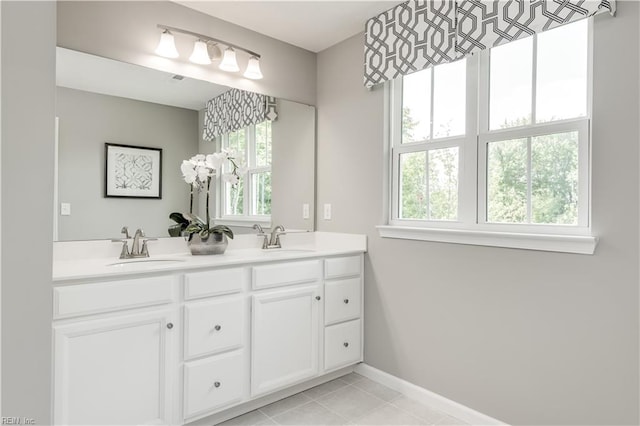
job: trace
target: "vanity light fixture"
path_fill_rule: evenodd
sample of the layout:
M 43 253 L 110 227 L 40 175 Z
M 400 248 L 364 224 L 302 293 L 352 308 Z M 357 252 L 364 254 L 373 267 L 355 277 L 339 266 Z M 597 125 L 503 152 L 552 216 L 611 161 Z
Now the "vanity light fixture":
M 248 64 L 243 76 L 250 79 L 262 79 L 263 77 L 260 67 L 260 55 L 254 52 L 236 45 L 211 37 L 186 30 L 181 29 L 158 24 L 157 27 L 162 30 L 160 42 L 155 51 L 158 55 L 170 58 L 177 58 L 179 55 L 175 45 L 173 33 L 180 33 L 196 38 L 193 51 L 189 59 L 191 62 L 203 65 L 208 65 L 217 60 L 222 59 L 218 67 L 223 71 L 232 72 L 236 72 L 240 71 L 236 57 L 236 51 L 240 51 L 249 55 Z M 224 56 L 222 53 L 221 47 L 224 47 Z
M 244 77 L 251 79 L 262 79 L 263 77 L 260 68 L 259 63 L 259 59 L 254 56 L 250 57 L 248 63 L 246 71 L 245 69 Z
M 212 63 L 211 59 L 208 52 L 207 43 L 199 39 L 194 43 L 194 48 L 192 53 L 189 59 L 192 62 L 197 64 L 208 65 Z
M 219 66 L 220 69 L 225 71 L 232 72 L 239 72 L 239 67 L 237 63 L 235 50 L 229 46 L 224 52 L 224 55 L 222 61 Z
M 161 56 L 169 58 L 177 58 L 179 55 L 175 45 L 174 37 L 172 33 L 168 29 L 164 29 L 161 35 L 160 41 L 155 51 L 155 53 Z

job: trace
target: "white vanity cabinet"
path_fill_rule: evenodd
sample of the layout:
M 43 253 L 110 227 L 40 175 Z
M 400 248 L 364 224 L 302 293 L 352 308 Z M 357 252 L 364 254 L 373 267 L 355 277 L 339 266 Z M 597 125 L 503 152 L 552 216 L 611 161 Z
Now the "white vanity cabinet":
M 313 379 L 317 384 L 323 376 L 362 361 L 362 253 L 344 255 L 264 260 L 257 262 L 171 271 L 123 275 L 119 278 L 64 281 L 54 286 L 54 424 L 117 425 L 186 424 L 237 406 L 235 413 L 251 406 L 253 400 L 273 393 L 284 398 L 294 385 L 303 385 Z
M 324 370 L 329 371 L 362 361 L 362 304 L 363 300 L 362 269 L 362 255 L 324 259 L 324 266 L 325 311 L 324 320 Z
M 75 317 L 71 319 L 56 321 L 53 328 L 54 350 L 54 424 L 76 424 L 83 425 L 106 424 L 169 424 L 172 419 L 171 381 L 174 374 L 175 363 L 173 352 L 179 331 L 176 312 L 166 301 L 166 296 L 171 296 L 175 282 L 174 276 L 82 284 L 54 288 L 54 315 L 58 318 Z M 129 306 L 133 299 L 135 306 L 145 309 L 134 311 L 116 311 L 118 305 Z M 122 284 L 131 284 L 131 294 L 126 294 L 129 290 Z M 142 288 L 147 290 L 146 294 L 138 292 Z M 95 313 L 113 311 L 107 315 Z M 86 316 L 87 311 L 95 314 Z
M 245 348 L 248 337 L 247 315 L 249 271 L 249 267 L 234 267 L 184 274 L 184 318 L 183 341 L 183 415 L 180 422 L 211 413 L 247 399 L 249 382 L 248 365 Z

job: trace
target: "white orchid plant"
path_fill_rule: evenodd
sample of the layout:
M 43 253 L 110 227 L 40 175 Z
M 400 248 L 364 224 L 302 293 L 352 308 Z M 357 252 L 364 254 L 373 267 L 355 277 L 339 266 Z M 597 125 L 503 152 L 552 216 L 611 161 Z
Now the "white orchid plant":
M 189 159 L 183 161 L 180 168 L 185 182 L 191 186 L 191 194 L 189 214 L 171 213 L 170 218 L 178 223 L 179 227 L 191 235 L 198 232 L 204 240 L 212 233 L 224 234 L 233 239 L 233 232 L 227 227 L 223 225 L 210 226 L 209 202 L 211 182 L 214 177 L 219 175 L 224 182 L 230 183 L 235 188 L 240 180 L 240 175 L 244 174 L 244 168 L 238 165 L 232 151 L 228 149 L 222 149 L 222 151 L 208 155 L 198 154 Z M 193 205 L 194 191 L 199 192 L 206 189 L 206 221 L 193 214 Z M 226 161 L 231 165 L 231 172 L 222 172 Z

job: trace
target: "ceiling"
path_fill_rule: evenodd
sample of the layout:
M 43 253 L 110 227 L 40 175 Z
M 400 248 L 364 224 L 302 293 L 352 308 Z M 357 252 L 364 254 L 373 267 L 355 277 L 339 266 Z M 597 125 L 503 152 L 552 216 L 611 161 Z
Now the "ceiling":
M 57 46 L 56 69 L 56 85 L 74 89 L 189 109 L 200 110 L 205 107 L 207 101 L 228 90 L 229 87 L 218 85 L 205 81 L 185 77 L 178 79 L 172 74 L 153 69 L 121 62 L 63 48 Z
M 310 1 L 303 0 L 277 1 L 266 0 L 256 1 L 237 0 L 233 1 L 194 1 L 174 0 L 175 2 L 190 8 L 313 52 L 319 52 L 340 42 L 364 30 L 366 20 L 398 4 L 400 0 L 368 1 L 324 1 L 320 0 Z

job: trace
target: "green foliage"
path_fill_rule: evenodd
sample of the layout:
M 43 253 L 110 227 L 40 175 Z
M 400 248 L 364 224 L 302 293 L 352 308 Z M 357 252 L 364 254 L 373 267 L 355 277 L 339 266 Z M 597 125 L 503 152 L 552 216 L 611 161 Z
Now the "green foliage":
M 577 131 L 568 133 L 552 134 L 516 140 L 489 143 L 488 156 L 488 219 L 493 222 L 551 224 L 576 224 L 578 207 L 578 148 Z M 527 203 L 529 181 L 527 175 L 529 160 L 531 165 L 531 207 L 529 213 Z M 531 153 L 529 158 L 529 144 Z
M 189 220 L 184 217 L 182 213 L 174 212 L 169 215 L 170 219 L 177 223 L 168 228 L 168 232 L 171 237 L 177 237 L 181 235 L 186 229 L 189 224 Z
M 190 219 L 190 222 L 186 229 L 186 230 L 190 235 L 196 233 L 200 235 L 202 239 L 208 238 L 209 234 L 224 234 L 231 239 L 233 239 L 234 235 L 232 230 L 226 226 L 222 225 L 216 225 L 212 227 L 208 228 L 206 222 L 202 219 L 196 215 L 184 213 L 185 216 Z
M 453 220 L 457 219 L 458 201 L 458 148 L 446 148 L 412 153 L 402 154 L 400 162 L 401 178 L 401 209 L 400 216 L 405 219 L 422 219 Z M 403 142 L 413 142 L 413 130 L 418 123 L 411 117 L 410 109 L 405 107 L 403 111 Z M 428 172 L 428 188 L 427 185 L 427 170 Z

